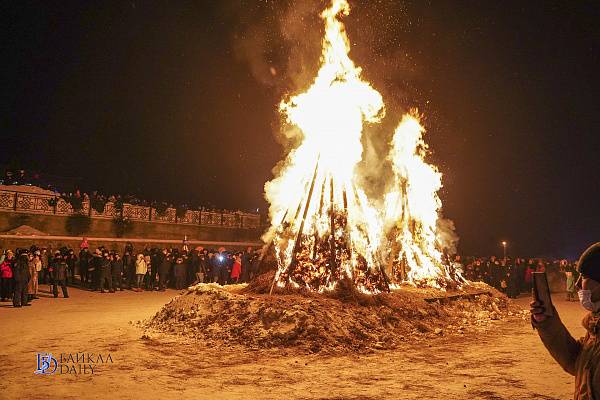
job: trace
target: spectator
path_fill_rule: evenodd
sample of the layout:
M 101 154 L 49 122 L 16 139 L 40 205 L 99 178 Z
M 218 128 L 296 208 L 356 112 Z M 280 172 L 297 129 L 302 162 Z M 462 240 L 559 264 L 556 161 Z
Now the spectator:
M 38 299 L 38 275 L 42 268 L 40 257 L 40 252 L 36 251 L 33 255 L 30 254 L 29 269 L 31 277 L 28 287 L 29 300 Z
M 6 301 L 13 298 L 14 290 L 14 284 L 13 269 L 15 261 L 12 250 L 7 250 L 4 260 L 0 266 L 1 290 L 1 300 Z
M 147 272 L 147 265 L 143 254 L 139 254 L 138 253 L 137 258 L 135 265 L 135 269 L 137 280 L 136 288 L 133 290 L 138 292 L 142 291 L 142 286 L 144 278 Z
M 163 249 L 163 256 L 160 263 L 158 271 L 159 277 L 159 291 L 165 291 L 172 264 L 171 254 L 169 253 L 167 249 Z
M 111 265 L 111 270 L 113 285 L 115 292 L 118 288 L 119 291 L 123 291 L 122 284 L 123 266 L 123 262 L 118 253 L 114 253 Z
M 99 287 L 101 293 L 104 293 L 105 283 L 109 293 L 114 293 L 114 290 L 112 284 L 111 257 L 108 251 L 105 250 L 102 254 L 102 257 L 100 261 L 100 283 Z
M 66 284 L 67 274 L 67 265 L 65 261 L 59 252 L 54 258 L 53 262 L 52 271 L 53 276 L 52 277 L 52 291 L 55 298 L 59 297 L 58 296 L 58 286 L 61 285 L 62 292 L 64 299 L 69 297 L 67 288 Z
M 230 276 L 233 283 L 238 283 L 242 272 L 242 267 L 240 254 L 237 254 L 232 257 L 233 261 L 233 263 Z
M 22 253 L 14 264 L 13 274 L 14 282 L 13 307 L 17 307 L 28 306 L 28 284 L 31 277 L 29 271 L 29 259 L 27 253 Z

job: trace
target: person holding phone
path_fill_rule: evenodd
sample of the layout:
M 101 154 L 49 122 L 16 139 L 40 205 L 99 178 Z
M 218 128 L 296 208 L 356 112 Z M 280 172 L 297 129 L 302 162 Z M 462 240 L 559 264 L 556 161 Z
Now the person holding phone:
M 587 331 L 586 336 L 577 340 L 573 338 L 561 321 L 557 312 L 551 304 L 552 312 L 547 312 L 545 304 L 537 297 L 531 303 L 531 321 L 533 326 L 537 331 L 543 343 L 552 356 L 561 366 L 564 370 L 575 377 L 575 387 L 574 400 L 583 400 L 600 399 L 600 241 L 587 249 L 581 256 L 577 264 L 577 271 L 581 274 L 578 283 L 578 295 L 581 305 L 590 312 L 583 318 L 583 325 Z

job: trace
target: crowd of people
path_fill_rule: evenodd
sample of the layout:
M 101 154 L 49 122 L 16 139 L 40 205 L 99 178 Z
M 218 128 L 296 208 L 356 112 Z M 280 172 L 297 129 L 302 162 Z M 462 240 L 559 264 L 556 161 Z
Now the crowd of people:
M 554 260 L 515 258 L 508 257 L 504 258 L 499 258 L 495 256 L 487 257 L 469 257 L 463 258 L 456 256 L 455 262 L 462 265 L 464 277 L 471 281 L 479 281 L 487 283 L 504 293 L 511 298 L 515 298 L 522 293 L 531 293 L 533 272 L 547 272 L 562 273 L 566 275 L 566 284 L 567 300 L 572 301 L 577 300 L 575 285 L 577 279 L 576 262 L 570 262 L 565 259 L 559 260 Z
M 66 190 L 64 187 L 59 187 L 42 175 L 21 169 L 17 170 L 6 169 L 0 176 L 0 185 L 9 186 L 35 186 L 52 192 L 58 197 L 62 198 L 68 202 L 75 198 L 81 201 L 90 201 L 91 198 L 101 203 L 112 202 L 118 204 L 129 204 L 137 206 L 150 207 L 161 209 L 173 208 L 185 210 L 194 210 L 216 212 L 242 212 L 242 210 L 229 210 L 221 209 L 209 203 L 204 205 L 200 204 L 177 203 L 155 200 L 150 201 L 131 194 L 108 194 L 97 191 L 90 191 L 89 194 L 79 189 L 77 185 L 65 185 L 71 188 Z M 254 209 L 245 211 L 258 212 Z
M 181 289 L 194 284 L 215 282 L 223 285 L 247 282 L 257 273 L 259 254 L 250 247 L 241 252 L 231 252 L 222 247 L 218 249 L 207 249 L 199 247 L 190 251 L 185 244 L 182 249 L 174 248 L 153 248 L 147 247 L 137 253 L 129 242 L 122 253 L 102 247 L 92 250 L 83 242 L 80 251 L 76 254 L 75 250 L 65 247 L 55 249 L 32 246 L 28 249 L 7 250 L 0 255 L 0 297 L 3 302 L 12 300 L 15 307 L 28 306 L 33 300 L 38 298 L 39 285 L 49 285 L 53 297 L 58 297 L 60 286 L 63 297 L 68 298 L 68 286 L 77 286 L 85 289 L 102 293 L 112 293 L 126 289 L 138 292 L 158 290 L 163 291 L 168 288 Z
M 59 297 L 59 286 L 64 298 L 69 298 L 68 286 L 76 286 L 101 293 L 128 290 L 139 292 L 157 290 L 162 292 L 168 288 L 181 289 L 194 284 L 214 282 L 223 285 L 248 282 L 259 272 L 259 254 L 250 247 L 241 252 L 231 252 L 222 247 L 218 249 L 207 249 L 200 247 L 190 250 L 185 242 L 182 248 L 160 248 L 147 246 L 137 252 L 131 242 L 127 244 L 122 252 L 100 247 L 92 250 L 85 240 L 78 251 L 67 247 L 56 249 L 35 246 L 25 249 L 0 251 L 0 296 L 2 301 L 12 300 L 15 307 L 28 306 L 33 299 L 38 298 L 39 285 L 49 285 L 50 293 L 55 297 Z M 576 264 L 563 259 L 550 261 L 539 259 L 480 257 L 455 257 L 455 264 L 462 266 L 463 275 L 467 280 L 485 282 L 512 298 L 531 291 L 532 272 L 546 272 L 563 273 L 566 277 L 567 300 L 573 301 L 577 300 L 575 284 L 577 277 Z

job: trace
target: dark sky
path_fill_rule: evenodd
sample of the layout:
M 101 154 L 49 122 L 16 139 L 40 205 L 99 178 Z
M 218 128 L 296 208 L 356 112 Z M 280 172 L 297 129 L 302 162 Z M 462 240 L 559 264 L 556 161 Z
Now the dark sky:
M 266 206 L 262 197 L 263 183 L 271 178 L 271 169 L 282 157 L 282 149 L 274 134 L 280 124 L 276 108 L 281 96 L 303 82 L 297 69 L 316 69 L 320 34 L 318 16 L 323 1 L 260 1 L 226 0 L 199 2 L 151 2 L 129 1 L 101 2 L 3 2 L 3 64 L 4 92 L 0 162 L 59 175 L 81 177 L 87 185 L 109 192 L 135 192 L 145 197 L 215 204 L 220 207 L 248 209 Z M 401 107 L 417 106 L 424 115 L 434 162 L 444 175 L 444 214 L 455 222 L 462 252 L 470 254 L 501 253 L 499 242 L 506 238 L 513 254 L 575 256 L 589 243 L 600 240 L 600 77 L 600 7 L 596 1 L 441 1 L 351 0 L 352 14 L 345 20 L 353 47 L 351 55 L 364 69 L 364 74 L 385 97 L 396 124 Z M 281 73 L 270 82 L 263 70 L 271 66 Z

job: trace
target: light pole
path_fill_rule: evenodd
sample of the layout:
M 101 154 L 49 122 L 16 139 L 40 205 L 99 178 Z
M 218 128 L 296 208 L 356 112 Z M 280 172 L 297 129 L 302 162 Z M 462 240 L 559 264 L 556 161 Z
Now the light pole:
M 507 243 L 506 241 L 502 241 L 501 243 L 503 247 L 504 260 L 506 261 L 507 253 Z

